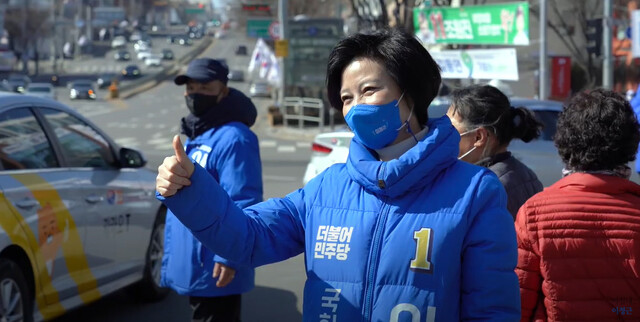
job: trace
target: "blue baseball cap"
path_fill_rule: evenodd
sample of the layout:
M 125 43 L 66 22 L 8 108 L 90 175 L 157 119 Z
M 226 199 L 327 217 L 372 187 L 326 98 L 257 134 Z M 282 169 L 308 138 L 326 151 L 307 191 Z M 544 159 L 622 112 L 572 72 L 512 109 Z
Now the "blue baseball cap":
M 229 71 L 227 65 L 218 60 L 209 58 L 199 58 L 191 61 L 189 64 L 186 73 L 175 77 L 174 82 L 177 85 L 182 85 L 186 83 L 191 79 L 201 83 L 207 83 L 215 80 L 219 80 L 226 84 L 228 80 L 228 75 Z

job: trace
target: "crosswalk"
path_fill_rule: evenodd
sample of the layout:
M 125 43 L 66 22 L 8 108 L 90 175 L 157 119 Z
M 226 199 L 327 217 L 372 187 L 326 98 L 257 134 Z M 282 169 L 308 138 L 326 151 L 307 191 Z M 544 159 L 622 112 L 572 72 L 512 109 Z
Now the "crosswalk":
M 117 64 L 107 64 L 85 65 L 77 65 L 65 66 L 65 72 L 72 74 L 88 74 L 111 73 L 118 73 L 122 71 L 127 65 L 135 64 L 142 68 L 147 67 L 142 63 L 138 63 L 133 61 L 129 63 Z

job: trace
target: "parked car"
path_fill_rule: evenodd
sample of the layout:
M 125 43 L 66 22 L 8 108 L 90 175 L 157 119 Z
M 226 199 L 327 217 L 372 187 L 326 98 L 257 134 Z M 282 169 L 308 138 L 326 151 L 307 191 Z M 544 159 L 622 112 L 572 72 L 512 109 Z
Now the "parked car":
M 106 88 L 110 86 L 113 80 L 117 78 L 118 76 L 117 74 L 113 73 L 106 73 L 99 75 L 96 81 L 97 84 L 100 89 Z
M 31 80 L 29 77 L 23 74 L 10 74 L 7 78 L 3 80 L 3 83 L 9 88 L 13 91 L 16 92 L 20 93 L 24 92 L 29 84 L 30 84 Z
M 119 36 L 115 36 L 112 41 L 111 43 L 111 47 L 114 48 L 120 48 L 126 46 L 127 41 L 125 37 L 126 36 L 121 35 Z
M 271 87 L 267 82 L 257 81 L 259 82 L 254 82 L 250 84 L 249 91 L 249 95 L 252 97 L 271 97 Z
M 231 81 L 236 81 L 240 82 L 244 81 L 244 75 L 243 71 L 239 70 L 230 70 L 228 74 L 228 79 Z
M 114 59 L 118 61 L 129 61 L 131 58 L 131 54 L 126 50 L 120 50 L 114 53 Z
M 248 54 L 247 47 L 244 45 L 239 45 L 236 49 L 235 54 L 238 55 L 246 55 Z
M 55 89 L 53 85 L 49 83 L 30 83 L 26 89 L 25 94 L 45 98 L 56 100 L 57 96 Z
M 140 52 L 146 51 L 150 51 L 151 50 L 151 46 L 144 42 L 139 42 L 135 44 L 134 45 L 134 50 L 139 53 Z
M 123 79 L 124 78 L 135 78 L 141 76 L 141 72 L 140 68 L 136 65 L 128 65 L 121 71 Z
M 163 49 L 162 51 L 162 55 L 164 60 L 173 60 L 175 57 L 174 52 L 170 49 Z
M 150 54 L 144 58 L 144 62 L 146 66 L 153 67 L 163 66 L 162 65 L 163 54 Z
M 0 93 L 0 187 L 3 193 L 0 200 L 0 281 L 2 288 L 0 307 L 3 321 L 29 321 L 50 320 L 70 310 L 132 285 L 137 284 L 130 291 L 140 299 L 159 300 L 168 294 L 168 290 L 160 287 L 159 281 L 163 244 L 165 209 L 155 198 L 155 173 L 143 167 L 146 162 L 141 152 L 119 146 L 94 124 L 72 109 L 56 101 L 11 93 Z
M 84 99 L 95 100 L 97 97 L 96 93 L 94 89 L 93 82 L 89 80 L 78 80 L 71 83 L 70 90 L 69 98 L 72 100 L 77 99 Z

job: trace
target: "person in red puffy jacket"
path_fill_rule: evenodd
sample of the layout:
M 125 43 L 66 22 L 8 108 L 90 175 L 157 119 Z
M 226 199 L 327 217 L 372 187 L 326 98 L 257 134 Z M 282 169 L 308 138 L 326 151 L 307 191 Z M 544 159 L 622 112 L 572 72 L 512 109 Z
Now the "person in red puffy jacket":
M 640 315 L 640 185 L 628 180 L 632 170 L 626 165 L 634 160 L 640 139 L 640 126 L 629 103 L 621 96 L 611 91 L 599 89 L 586 93 L 577 94 L 559 116 L 554 142 L 565 165 L 563 179 L 529 199 L 519 210 L 516 221 L 517 240 L 519 249 L 516 272 L 520 283 L 522 321 L 614 321 L 638 319 Z

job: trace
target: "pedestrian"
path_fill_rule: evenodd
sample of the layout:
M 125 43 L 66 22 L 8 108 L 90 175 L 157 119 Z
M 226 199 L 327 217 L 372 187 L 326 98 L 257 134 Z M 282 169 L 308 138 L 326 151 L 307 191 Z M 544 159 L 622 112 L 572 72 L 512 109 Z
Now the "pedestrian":
M 640 127 L 629 104 L 622 95 L 608 90 L 598 89 L 576 95 L 559 116 L 554 142 L 565 165 L 564 177 L 527 201 L 518 212 L 516 224 L 519 252 L 517 272 L 520 282 L 522 306 L 522 321 L 602 321 L 628 320 L 640 310 L 640 185 L 628 180 L 632 170 L 626 165 L 634 159 L 640 140 Z
M 637 119 L 640 121 L 640 85 L 638 85 L 638 88 L 630 101 L 630 103 L 635 114 Z M 635 167 L 635 171 L 639 174 L 640 174 L 640 147 L 636 155 Z
M 403 31 L 391 29 L 352 35 L 338 42 L 330 54 L 327 72 L 327 89 L 331 105 L 341 111 L 354 133 L 347 162 L 331 166 L 300 189 L 280 199 L 271 199 L 243 210 L 232 204 L 218 183 L 201 168 L 186 158 L 178 137 L 174 138 L 175 155 L 167 158 L 159 168 L 156 186 L 159 198 L 204 244 L 227 258 L 255 267 L 284 260 L 304 252 L 307 276 L 304 297 L 304 321 L 396 321 L 402 318 L 418 321 L 483 319 L 497 321 L 514 321 L 520 318 L 518 284 L 515 272 L 517 249 L 513 222 L 506 208 L 506 194 L 497 177 L 489 170 L 457 160 L 459 135 L 447 117 L 428 119 L 427 108 L 438 92 L 441 80 L 439 67 L 419 41 Z
M 249 127 L 254 124 L 257 114 L 256 108 L 249 98 L 236 89 L 227 87 L 228 68 L 220 61 L 207 58 L 199 58 L 190 62 L 186 74 L 177 76 L 174 81 L 176 85 L 186 85 L 184 95 L 189 114 L 181 120 L 181 131 L 187 138 L 184 153 L 194 162 L 199 164 L 205 175 L 218 182 L 228 201 L 239 209 L 262 201 L 263 191 L 258 139 Z M 161 284 L 189 297 L 193 321 L 240 321 L 241 295 L 254 287 L 254 269 L 240 262 L 223 258 L 210 248 L 203 246 L 169 209 L 166 216 L 164 255 L 162 265 Z M 195 200 L 183 206 L 197 207 L 199 203 Z M 243 228 L 228 226 L 228 231 Z
M 532 196 L 542 190 L 543 186 L 534 172 L 524 164 L 517 159 L 507 150 L 511 141 L 517 138 L 527 143 L 540 136 L 541 123 L 537 121 L 532 112 L 523 107 L 512 107 L 507 96 L 497 88 L 489 85 L 474 85 L 469 87 L 455 90 L 452 95 L 452 103 L 447 113 L 453 124 L 461 134 L 459 158 L 464 161 L 488 168 L 496 174 L 505 188 L 507 195 L 507 208 L 515 220 L 518 209 Z

